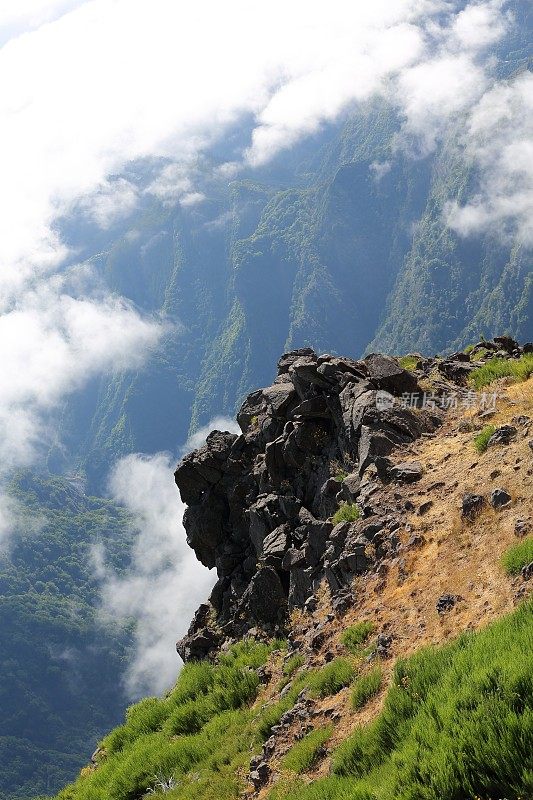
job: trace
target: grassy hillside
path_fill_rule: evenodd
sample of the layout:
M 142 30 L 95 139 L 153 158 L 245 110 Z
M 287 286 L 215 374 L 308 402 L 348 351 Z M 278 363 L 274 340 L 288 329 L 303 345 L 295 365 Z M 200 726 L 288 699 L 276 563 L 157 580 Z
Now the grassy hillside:
M 426 649 L 397 663 L 381 714 L 370 724 L 358 728 L 332 753 L 332 775 L 309 786 L 291 774 L 305 773 L 314 765 L 317 752 L 333 733 L 331 728 L 318 729 L 289 750 L 282 763 L 286 778 L 267 795 L 272 800 L 293 797 L 295 790 L 303 800 L 457 800 L 505 797 L 515 800 L 533 795 L 533 605 L 525 602 L 517 611 L 478 633 L 465 634 L 446 646 Z M 268 706 L 255 701 L 260 687 L 257 669 L 268 657 L 268 649 L 263 645 L 245 642 L 220 658 L 218 664 L 190 664 L 183 670 L 173 691 L 161 700 L 149 698 L 129 709 L 125 723 L 102 740 L 97 767 L 85 768 L 76 783 L 59 793 L 58 800 L 134 800 L 149 794 L 165 794 L 169 799 L 222 800 L 238 799 L 243 788 L 247 764 L 271 730 L 274 719 Z M 295 700 L 295 692 L 313 686 L 328 667 L 301 675 L 283 709 Z M 319 679 L 325 697 L 337 693 L 342 687 Z
M 83 768 L 77 780 L 58 794 L 56 800 L 137 800 L 160 794 L 174 800 L 290 800 L 296 793 L 301 800 L 525 800 L 533 796 L 533 601 L 527 567 L 532 560 L 533 480 L 529 442 L 533 423 L 533 380 L 517 381 L 510 376 L 489 385 L 498 393 L 497 408 L 490 421 L 495 427 L 516 424 L 522 432 L 504 445 L 476 449 L 476 437 L 484 422 L 479 409 L 461 408 L 448 412 L 438 433 L 409 445 L 409 456 L 422 464 L 422 478 L 410 485 L 387 484 L 375 488 L 373 503 L 386 508 L 400 501 L 406 526 L 398 530 L 398 555 L 389 559 L 382 570 L 354 578 L 352 603 L 334 612 L 325 584 L 316 591 L 314 608 L 291 613 L 289 643 L 246 640 L 219 654 L 216 663 L 189 663 L 182 672 L 173 690 L 164 698 L 147 698 L 127 711 L 125 722 L 102 739 L 94 763 Z M 475 518 L 461 516 L 462 498 L 474 490 L 486 499 Z M 488 502 L 496 489 L 508 489 L 510 499 L 501 508 Z

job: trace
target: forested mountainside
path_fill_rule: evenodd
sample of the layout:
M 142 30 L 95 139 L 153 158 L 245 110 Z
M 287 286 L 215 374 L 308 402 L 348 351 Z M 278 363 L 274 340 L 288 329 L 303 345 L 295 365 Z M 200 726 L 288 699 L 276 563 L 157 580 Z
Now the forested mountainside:
M 491 234 L 464 238 L 446 226 L 445 209 L 449 202 L 473 196 L 477 186 L 476 168 L 459 145 L 459 123 L 430 154 L 414 153 L 399 145 L 400 118 L 383 99 L 360 106 L 340 123 L 327 128 L 278 157 L 266 167 L 246 171 L 231 179 L 217 172 L 218 164 L 228 161 L 245 134 L 243 127 L 196 165 L 195 180 L 205 200 L 190 207 L 146 194 L 141 211 L 118 229 L 95 236 L 100 252 L 91 257 L 105 283 L 146 311 L 162 315 L 170 327 L 157 352 L 143 371 L 103 380 L 68 405 L 63 424 L 71 436 L 68 448 L 96 486 L 111 459 L 130 451 L 176 450 L 192 431 L 217 414 L 233 414 L 247 391 L 272 379 L 271 365 L 283 349 L 310 345 L 320 352 L 342 353 L 357 357 L 370 350 L 440 352 L 464 346 L 473 339 L 506 331 L 521 339 L 531 338 L 532 290 L 531 252 L 516 237 L 506 240 Z M 517 81 L 530 67 L 531 5 L 525 2 L 512 3 L 518 23 L 497 49 L 500 80 Z M 71 237 L 76 246 L 90 239 L 87 223 L 69 221 Z M 130 178 L 145 187 L 152 178 L 149 165 L 132 166 Z M 56 470 L 64 466 L 64 454 L 52 451 L 49 464 Z
M 158 794 L 178 800 L 284 800 L 297 794 L 306 800 L 495 800 L 523 800 L 532 796 L 533 752 L 533 342 L 521 347 L 509 337 L 499 337 L 444 358 L 369 356 L 362 360 L 321 355 L 307 348 L 283 354 L 274 384 L 248 395 L 237 417 L 242 434 L 212 431 L 205 445 L 181 459 L 174 477 L 182 498 L 188 505 L 184 520 L 188 543 L 203 564 L 217 569 L 218 581 L 176 647 L 187 664 L 174 687 L 164 698 L 147 698 L 128 709 L 124 723 L 106 736 L 75 782 L 60 792 L 57 800 L 141 800 Z
M 119 720 L 125 701 L 119 684 L 127 656 L 128 635 L 115 628 L 109 631 L 97 621 L 99 592 L 91 557 L 91 546 L 103 543 L 114 568 L 119 571 L 127 565 L 133 537 L 131 522 L 124 511 L 109 501 L 83 495 L 77 486 L 62 478 L 44 478 L 20 472 L 12 481 L 10 496 L 18 502 L 18 529 L 11 548 L 0 555 L 0 768 L 0 793 L 4 800 L 47 794 L 70 778 L 83 765 L 84 755 L 110 725 Z

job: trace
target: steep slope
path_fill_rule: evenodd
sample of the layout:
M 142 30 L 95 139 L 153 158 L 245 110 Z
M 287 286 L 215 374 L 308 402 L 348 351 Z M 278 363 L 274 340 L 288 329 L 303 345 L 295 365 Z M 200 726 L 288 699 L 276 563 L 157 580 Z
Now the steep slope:
M 281 800 L 297 791 L 304 798 L 375 800 L 508 797 L 517 800 L 531 795 L 533 724 L 533 609 L 530 598 L 533 569 L 533 361 L 531 344 L 524 351 L 505 336 L 448 359 L 409 358 L 407 372 L 396 360 L 376 355 L 359 362 L 299 351 L 282 356 L 277 383 L 248 397 L 238 416 L 244 435 L 217 433 L 179 464 L 175 479 L 189 508 L 185 520 L 189 543 L 203 562 L 217 567 L 219 582 L 177 648 L 188 662 L 174 689 L 163 700 L 148 699 L 128 711 L 125 724 L 103 740 L 92 764 L 58 796 L 62 800 L 133 800 L 154 794 L 224 800 L 241 796 Z M 488 384 L 497 373 L 511 376 Z
M 131 523 L 126 513 L 109 501 L 83 495 L 76 486 L 64 479 L 39 477 L 22 472 L 12 482 L 10 496 L 18 502 L 18 530 L 9 550 L 0 557 L 0 636 L 1 668 L 0 699 L 2 710 L 0 725 L 0 795 L 7 800 L 55 791 L 83 765 L 85 754 L 107 728 L 119 721 L 125 700 L 118 684 L 127 652 L 128 637 L 124 632 L 102 628 L 97 619 L 99 592 L 90 557 L 90 546 L 104 542 L 116 570 L 126 566 L 133 536 Z

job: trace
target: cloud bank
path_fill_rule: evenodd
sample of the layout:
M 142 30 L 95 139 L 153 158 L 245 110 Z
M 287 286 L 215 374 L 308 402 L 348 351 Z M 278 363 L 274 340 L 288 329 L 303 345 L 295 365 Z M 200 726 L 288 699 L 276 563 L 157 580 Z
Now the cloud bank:
M 464 205 L 450 204 L 447 208 L 448 224 L 465 236 L 487 231 L 504 239 L 516 236 L 527 246 L 533 247 L 533 74 L 525 72 L 513 81 L 497 85 L 484 95 L 471 112 L 464 142 L 466 155 L 479 175 L 479 192 Z
M 102 588 L 102 620 L 109 622 L 135 620 L 134 656 L 127 670 L 124 681 L 128 695 L 132 698 L 161 693 L 173 684 L 179 668 L 179 661 L 174 645 L 175 640 L 185 633 L 198 605 L 206 599 L 217 577 L 201 565 L 187 544 L 182 521 L 184 509 L 173 479 L 174 459 L 167 453 L 151 456 L 135 454 L 121 459 L 112 470 L 109 483 L 112 496 L 133 514 L 137 529 L 132 562 L 127 575 L 118 577 L 106 565 L 104 551 L 97 546 L 93 552 L 96 573 Z M 236 431 L 235 422 L 218 416 L 194 436 L 186 445 L 186 450 L 201 446 L 210 430 L 216 429 Z
M 295 0 L 289 4 L 274 0 L 267 5 L 239 0 L 224 4 L 206 0 L 190 5 L 169 0 L 91 0 L 63 14 L 69 3 L 37 3 L 54 20 L 8 42 L 0 51 L 0 74 L 3 78 L 0 105 L 1 214 L 11 222 L 0 242 L 0 281 L 5 291 L 19 289 L 38 267 L 48 269 L 65 255 L 53 224 L 83 198 L 92 198 L 95 218 L 104 226 L 117 207 L 124 213 L 135 203 L 135 189 L 108 179 L 136 159 L 160 157 L 173 161 L 151 189 L 162 197 L 174 197 L 182 191 L 198 201 L 183 164 L 188 164 L 245 114 L 254 120 L 249 147 L 234 160 L 261 165 L 275 154 L 336 118 L 357 102 L 381 93 L 397 105 L 408 134 L 420 138 L 422 149 L 431 149 L 445 124 L 478 100 L 491 83 L 491 62 L 484 55 L 512 24 L 503 0 L 462 3 L 439 0 L 377 0 L 369 5 L 342 0 Z

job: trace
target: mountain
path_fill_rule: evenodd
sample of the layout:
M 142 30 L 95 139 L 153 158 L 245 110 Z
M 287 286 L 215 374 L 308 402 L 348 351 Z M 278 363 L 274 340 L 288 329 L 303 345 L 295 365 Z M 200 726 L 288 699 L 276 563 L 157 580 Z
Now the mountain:
M 127 298 L 142 314 L 161 321 L 165 333 L 141 370 L 95 378 L 63 402 L 57 420 L 58 439 L 35 474 L 16 477 L 12 488 L 32 522 L 16 536 L 0 568 L 5 637 L 2 691 L 8 710 L 2 732 L 4 773 L 0 775 L 0 795 L 20 798 L 54 790 L 75 773 L 94 741 L 117 721 L 125 701 L 118 688 L 129 657 L 127 633 L 104 631 L 97 616 L 98 589 L 87 553 L 102 538 L 116 570 L 126 567 L 135 533 L 122 509 L 97 495 L 105 495 L 109 471 L 119 457 L 132 453 L 180 452 L 189 436 L 218 416 L 233 417 L 250 391 L 271 384 L 278 353 L 301 347 L 357 359 L 371 352 L 443 354 L 504 331 L 523 342 L 533 340 L 531 247 L 515 232 L 496 229 L 466 238 L 446 225 L 448 204 L 475 198 L 482 178 L 475 158 L 465 152 L 462 115 L 426 150 L 414 149 L 405 138 L 405 122 L 391 98 L 363 102 L 260 167 L 245 166 L 231 175 L 224 166 L 241 160 L 257 120 L 244 118 L 185 169 L 195 186 L 197 203 L 180 201 L 179 186 L 183 176 L 172 158 L 129 163 L 124 175 L 109 176 L 109 186 L 125 177 L 137 189 L 138 205 L 130 215 L 99 228 L 84 208 L 73 208 L 57 227 L 77 262 L 68 265 L 74 281 L 89 270 L 105 289 Z M 517 23 L 492 50 L 498 87 L 514 87 L 530 73 L 531 4 L 526 0 L 508 3 Z M 163 193 L 151 190 L 167 167 L 171 175 Z M 69 479 L 79 475 L 87 494 Z M 45 519 L 36 536 L 34 520 Z
M 52 792 L 69 779 L 84 764 L 84 757 L 107 728 L 119 721 L 125 702 L 120 682 L 128 657 L 129 631 L 105 627 L 98 621 L 99 589 L 91 559 L 91 547 L 103 543 L 115 569 L 120 572 L 127 566 L 134 533 L 131 521 L 125 511 L 109 501 L 84 495 L 77 484 L 64 478 L 39 476 L 22 472 L 13 477 L 9 495 L 17 504 L 18 531 L 12 545 L 0 558 L 0 647 L 1 657 L 0 784 L 2 797 L 11 800 Z
M 159 348 L 142 371 L 102 379 L 68 404 L 61 427 L 67 432 L 68 451 L 53 449 L 48 460 L 51 470 L 84 469 L 94 490 L 99 487 L 110 462 L 129 451 L 178 450 L 189 434 L 219 414 L 233 415 L 248 391 L 271 380 L 271 366 L 280 351 L 310 345 L 318 352 L 343 353 L 355 358 L 373 350 L 440 353 L 466 346 L 472 340 L 504 331 L 524 341 L 533 338 L 531 252 L 514 232 L 500 239 L 494 231 L 465 238 L 447 226 L 446 210 L 455 200 L 460 204 L 480 190 L 478 169 L 462 143 L 463 118 L 458 119 L 430 152 L 417 153 L 402 144 L 402 120 L 392 104 L 378 99 L 365 103 L 263 167 L 247 168 L 230 180 L 219 169 L 246 140 L 247 120 L 193 167 L 195 183 L 204 200 L 190 206 L 149 193 L 158 165 L 132 165 L 127 177 L 140 186 L 141 206 L 134 216 L 105 232 L 91 228 L 86 219 L 70 219 L 65 231 L 72 244 L 90 257 L 87 262 L 107 286 L 128 298 L 147 313 L 160 316 L 169 325 Z M 512 85 L 530 70 L 531 5 L 519 2 L 512 4 L 518 23 L 493 52 L 499 59 L 500 85 Z
M 194 800 L 283 800 L 297 794 L 306 800 L 419 800 L 530 797 L 533 789 L 533 665 L 531 660 L 533 627 L 533 345 L 522 346 L 505 335 L 443 358 L 370 355 L 363 360 L 318 355 L 308 347 L 283 354 L 274 384 L 248 395 L 237 417 L 242 434 L 212 431 L 205 445 L 182 458 L 174 476 L 183 501 L 188 506 L 184 519 L 188 542 L 203 565 L 217 567 L 218 582 L 177 647 L 186 664 L 174 688 L 163 698 L 147 698 L 128 709 L 124 723 L 106 736 L 75 782 L 58 793 L 57 800 L 137 800 L 154 795 Z

